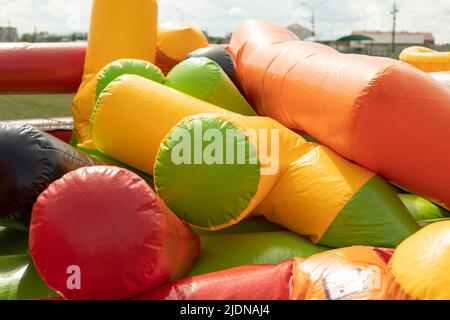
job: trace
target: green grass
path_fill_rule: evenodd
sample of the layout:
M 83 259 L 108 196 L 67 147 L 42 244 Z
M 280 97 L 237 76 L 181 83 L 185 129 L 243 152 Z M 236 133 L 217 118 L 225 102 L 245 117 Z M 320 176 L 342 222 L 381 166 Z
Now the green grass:
M 0 95 L 0 120 L 13 120 L 37 118 L 64 117 L 71 116 L 71 106 L 73 95 L 71 94 L 34 94 L 30 95 Z

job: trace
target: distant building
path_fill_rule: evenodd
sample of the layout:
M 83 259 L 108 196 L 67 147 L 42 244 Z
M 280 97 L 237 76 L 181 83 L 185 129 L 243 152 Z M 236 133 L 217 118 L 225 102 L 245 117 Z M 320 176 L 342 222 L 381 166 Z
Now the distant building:
M 300 40 L 304 40 L 313 36 L 313 32 L 309 29 L 297 23 L 294 23 L 290 25 L 286 28 L 289 30 L 297 36 Z
M 392 56 L 392 32 L 370 31 L 355 31 L 351 34 L 358 35 L 363 35 L 371 38 L 374 40 L 368 41 L 352 42 L 349 46 L 354 47 L 367 54 L 378 56 Z M 412 46 L 424 46 L 430 48 L 435 48 L 435 39 L 432 33 L 412 32 L 398 32 L 395 37 L 396 47 L 395 55 L 398 56 L 406 48 Z
M 18 40 L 18 35 L 17 28 L 11 27 L 0 27 L 0 42 L 17 42 Z
M 370 37 L 365 35 L 355 34 L 349 34 L 351 35 L 328 36 L 322 36 L 310 37 L 304 40 L 310 42 L 314 42 L 324 44 L 333 48 L 343 53 L 368 54 L 368 52 L 366 52 L 361 44 L 363 41 L 372 43 L 373 39 Z
M 435 45 L 435 50 L 438 51 L 446 52 L 450 51 L 450 44 L 442 44 L 440 45 Z

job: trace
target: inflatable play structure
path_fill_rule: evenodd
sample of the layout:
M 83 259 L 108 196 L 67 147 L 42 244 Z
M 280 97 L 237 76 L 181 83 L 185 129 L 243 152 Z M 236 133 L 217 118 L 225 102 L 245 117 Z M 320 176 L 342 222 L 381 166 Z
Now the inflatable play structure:
M 417 46 L 404 49 L 400 56 L 400 60 L 412 65 L 421 70 L 427 72 L 441 72 L 450 71 L 450 52 L 438 52 L 428 48 Z
M 73 118 L 7 122 L 0 122 L 0 299 L 224 300 L 330 300 L 449 299 L 450 237 L 450 91 L 424 72 L 396 60 L 343 54 L 320 44 L 301 42 L 286 29 L 264 21 L 245 21 L 233 34 L 230 46 L 210 46 L 202 31 L 189 23 L 172 21 L 158 24 L 158 8 L 155 0 L 94 0 L 88 45 L 63 45 L 25 44 L 0 46 L 0 93 L 76 93 L 72 107 Z
M 392 59 L 355 55 L 342 54 L 331 48 L 320 44 L 300 41 L 286 29 L 261 21 L 249 21 L 242 24 L 233 34 L 230 49 L 237 61 L 238 70 L 249 102 L 260 115 L 269 116 L 292 129 L 305 131 L 344 157 L 374 172 L 408 191 L 422 195 L 448 208 L 450 203 L 448 162 L 450 164 L 450 132 L 447 125 L 450 120 L 450 91 L 431 79 L 421 71 Z

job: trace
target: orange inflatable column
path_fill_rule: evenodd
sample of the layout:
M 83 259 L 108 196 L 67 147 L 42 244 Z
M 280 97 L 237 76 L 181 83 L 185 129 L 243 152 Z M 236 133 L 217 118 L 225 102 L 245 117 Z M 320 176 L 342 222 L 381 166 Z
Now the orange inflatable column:
M 315 255 L 304 261 L 297 260 L 294 275 L 294 300 L 383 300 L 385 296 L 385 284 L 386 262 L 383 258 L 383 254 L 378 252 L 378 250 L 370 247 L 357 246 L 348 248 L 333 250 Z
M 201 30 L 190 24 L 183 22 L 169 21 L 159 25 L 158 28 L 157 45 L 156 64 L 166 75 L 170 72 L 172 68 L 185 59 L 188 54 L 197 49 L 208 47 L 208 40 Z
M 259 114 L 272 117 L 291 129 L 305 131 L 343 156 L 408 190 L 450 208 L 450 194 L 449 190 L 450 172 L 448 165 L 450 161 L 450 91 L 419 70 L 399 61 L 386 58 L 341 54 L 332 48 L 319 44 L 299 41 L 286 29 L 261 21 L 249 21 L 241 25 L 233 35 L 230 48 L 237 60 L 238 69 L 247 98 Z

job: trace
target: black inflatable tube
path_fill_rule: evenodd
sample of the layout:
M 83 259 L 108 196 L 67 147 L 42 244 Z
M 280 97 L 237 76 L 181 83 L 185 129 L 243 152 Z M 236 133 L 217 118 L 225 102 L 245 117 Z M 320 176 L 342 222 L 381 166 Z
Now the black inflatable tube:
M 0 124 L 0 225 L 12 227 L 22 226 L 28 228 L 32 208 L 38 196 L 54 181 L 60 178 L 66 173 L 82 167 L 102 164 L 81 151 L 34 127 L 27 125 Z

